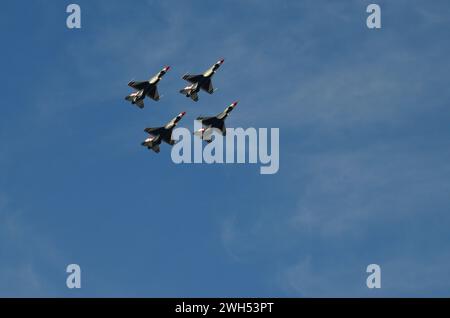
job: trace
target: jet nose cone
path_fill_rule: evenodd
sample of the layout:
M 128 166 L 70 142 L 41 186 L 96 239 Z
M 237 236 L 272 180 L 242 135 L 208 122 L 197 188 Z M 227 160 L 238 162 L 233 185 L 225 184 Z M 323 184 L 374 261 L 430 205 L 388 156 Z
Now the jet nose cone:
M 238 104 L 238 101 L 236 101 L 232 103 L 231 106 L 234 107 Z
M 171 67 L 169 66 L 165 66 L 164 69 L 164 71 L 168 71 Z
M 219 64 L 220 64 L 224 63 L 224 59 L 223 58 L 219 60 L 218 63 Z
M 186 113 L 187 112 L 183 112 L 178 115 L 181 117 L 183 117 Z

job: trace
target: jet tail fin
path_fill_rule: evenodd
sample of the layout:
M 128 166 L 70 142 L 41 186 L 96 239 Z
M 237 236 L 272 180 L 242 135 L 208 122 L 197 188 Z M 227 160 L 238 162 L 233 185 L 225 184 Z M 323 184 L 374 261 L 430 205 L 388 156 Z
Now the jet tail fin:
M 160 151 L 160 145 L 158 144 L 156 144 L 151 141 L 149 142 L 142 142 L 141 145 L 147 147 L 150 151 L 150 149 L 154 151 L 155 153 L 159 153 Z
M 136 103 L 135 103 L 138 107 L 142 109 L 143 107 L 144 109 L 144 102 L 141 98 L 141 100 L 136 101 Z
M 151 149 L 156 153 L 159 153 L 160 151 L 160 146 L 158 145 L 154 145 L 151 147 L 148 148 Z
M 194 92 L 190 94 L 190 97 L 193 101 L 197 102 L 199 100 L 198 96 L 196 92 Z

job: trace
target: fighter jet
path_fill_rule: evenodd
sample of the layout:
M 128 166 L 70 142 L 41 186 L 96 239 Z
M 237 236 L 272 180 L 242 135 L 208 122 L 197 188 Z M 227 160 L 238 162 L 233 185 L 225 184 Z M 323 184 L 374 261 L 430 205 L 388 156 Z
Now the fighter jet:
M 175 127 L 185 114 L 185 112 L 182 112 L 164 126 L 155 128 L 147 128 L 143 130 L 152 136 L 144 140 L 141 145 L 146 147 L 150 150 L 151 149 L 157 153 L 161 152 L 160 151 L 160 145 L 162 140 L 170 145 L 174 145 L 175 141 L 172 138 L 172 132 Z
M 198 75 L 193 75 L 185 74 L 182 78 L 192 84 L 188 86 L 179 91 L 181 93 L 195 101 L 198 101 L 198 93 L 200 89 L 204 90 L 210 94 L 213 94 L 215 90 L 212 85 L 211 79 L 220 66 L 224 63 L 224 59 L 222 59 L 217 62 L 210 68 L 202 74 Z
M 226 134 L 225 120 L 229 114 L 234 108 L 238 104 L 237 100 L 230 105 L 222 112 L 216 116 L 212 117 L 198 117 L 197 120 L 201 122 L 204 127 L 194 132 L 194 135 L 198 136 L 202 139 L 208 142 L 212 142 L 212 131 L 215 129 L 219 130 L 224 137 Z
M 158 83 L 170 68 L 168 65 L 159 72 L 157 74 L 147 81 L 136 82 L 134 81 L 129 82 L 128 85 L 138 91 L 132 93 L 124 98 L 127 100 L 141 108 L 144 108 L 144 98 L 147 96 L 151 98 L 157 102 L 160 98 L 157 88 Z

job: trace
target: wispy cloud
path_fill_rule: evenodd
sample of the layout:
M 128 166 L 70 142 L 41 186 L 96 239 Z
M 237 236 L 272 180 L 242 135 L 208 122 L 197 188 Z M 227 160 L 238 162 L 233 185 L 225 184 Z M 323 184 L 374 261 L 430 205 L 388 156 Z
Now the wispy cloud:
M 56 21 L 42 1 L 41 11 L 49 22 L 40 24 L 37 31 L 24 24 L 23 35 L 32 32 L 38 39 L 39 67 L 23 58 L 18 70 L 33 77 L 27 94 L 4 94 L 8 101 L 21 103 L 2 112 L 0 134 L 1 190 L 4 196 L 0 217 L 0 254 L 5 261 L 0 267 L 0 295 L 64 295 L 59 288 L 61 267 L 60 233 L 53 227 L 50 233 L 41 227 L 44 220 L 54 220 L 56 227 L 72 215 L 60 213 L 78 203 L 75 222 L 83 230 L 109 219 L 111 228 L 101 233 L 115 238 L 124 221 L 133 224 L 117 241 L 101 240 L 96 231 L 79 244 L 111 248 L 113 252 L 102 251 L 116 263 L 89 269 L 103 277 L 96 277 L 98 291 L 122 292 L 108 279 L 122 264 L 115 245 L 136 247 L 133 255 L 152 266 L 152 286 L 163 286 L 168 293 L 190 292 L 202 284 L 183 285 L 163 279 L 174 251 L 166 249 L 167 238 L 174 242 L 210 241 L 211 250 L 203 249 L 204 261 L 214 269 L 218 262 L 214 254 L 222 248 L 240 274 L 247 265 L 256 273 L 251 285 L 277 282 L 269 288 L 271 294 L 310 296 L 373 295 L 364 288 L 366 264 L 379 261 L 386 276 L 381 295 L 446 293 L 448 270 L 438 264 L 448 264 L 448 256 L 438 256 L 447 242 L 449 176 L 448 105 L 450 97 L 446 79 L 450 71 L 447 23 L 449 6 L 447 2 L 383 1 L 383 30 L 370 32 L 365 26 L 365 1 L 252 1 L 205 2 L 142 1 L 138 6 L 122 2 L 99 1 L 83 3 L 83 29 L 73 33 L 53 26 L 63 24 L 62 13 Z M 237 98 L 240 107 L 229 119 L 228 126 L 279 127 L 281 138 L 281 169 L 277 175 L 266 178 L 250 176 L 238 168 L 209 174 L 199 166 L 188 171 L 160 164 L 163 157 L 137 156 L 144 126 L 165 122 L 172 113 L 187 109 L 186 127 L 197 114 L 212 115 Z M 174 67 L 160 85 L 165 100 L 151 104 L 141 113 L 123 101 L 129 80 L 147 78 L 167 63 Z M 184 84 L 180 77 L 184 72 L 200 72 L 221 56 L 227 60 L 213 84 L 220 89 L 212 96 L 204 94 L 198 104 L 192 103 L 176 92 Z M 204 209 L 215 207 L 201 226 L 184 215 L 196 216 L 200 200 Z M 149 291 L 139 278 L 128 284 L 123 277 L 124 289 L 136 293 Z M 44 191 L 62 199 L 55 204 L 35 204 Z M 193 277 L 202 276 L 198 267 L 188 263 L 175 263 Z M 139 225 L 146 229 L 157 223 L 143 240 L 130 239 Z M 426 277 L 413 286 L 402 281 L 402 267 L 411 268 L 406 277 L 411 282 L 416 275 Z M 211 219 L 220 221 L 216 231 L 206 232 Z M 217 192 L 208 188 L 212 177 L 217 178 Z M 185 199 L 179 209 L 167 204 L 180 199 Z M 170 227 L 190 228 L 189 236 Z M 161 220 L 171 225 L 161 231 Z M 93 256 L 84 250 L 78 252 L 87 258 Z M 16 67 L 9 69 L 11 77 L 17 73 Z M 199 181 L 203 187 L 201 195 L 196 186 Z M 150 252 L 148 238 L 155 239 Z M 174 195 L 170 191 L 182 183 Z M 110 202 L 121 202 L 120 209 Z
M 64 287 L 64 267 L 58 268 L 58 266 L 64 266 L 60 259 L 61 253 L 54 246 L 44 234 L 26 221 L 26 214 L 19 209 L 12 207 L 6 195 L 2 194 L 0 198 L 0 256 L 2 260 L 0 267 L 0 295 L 4 297 L 39 297 L 56 295 L 57 285 L 58 278 L 61 279 L 60 285 Z M 51 275 L 60 271 L 61 275 Z

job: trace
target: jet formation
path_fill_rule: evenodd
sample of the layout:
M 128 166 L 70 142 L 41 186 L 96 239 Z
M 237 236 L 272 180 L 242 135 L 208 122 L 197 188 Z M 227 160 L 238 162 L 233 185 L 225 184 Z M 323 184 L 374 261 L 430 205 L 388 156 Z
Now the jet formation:
M 155 101 L 160 101 L 160 96 L 158 90 L 158 84 L 171 67 L 166 66 L 154 76 L 147 81 L 142 81 L 138 82 L 132 81 L 127 85 L 137 90 L 124 98 L 140 108 L 144 108 L 144 98 L 148 97 Z M 213 88 L 211 79 L 216 72 L 224 62 L 222 58 L 202 74 L 196 75 L 186 74 L 181 78 L 191 83 L 179 92 L 196 102 L 198 101 L 198 91 L 203 90 L 212 95 L 216 90 Z M 147 138 L 140 144 L 155 152 L 159 154 L 162 141 L 173 146 L 175 142 L 172 138 L 172 132 L 179 122 L 185 116 L 186 112 L 182 112 L 163 126 L 154 128 L 147 128 L 143 130 L 151 136 Z M 199 117 L 196 119 L 202 123 L 203 128 L 195 132 L 194 135 L 199 137 L 206 142 L 211 142 L 213 129 L 221 132 L 224 137 L 226 135 L 225 120 L 233 109 L 237 106 L 237 101 L 230 105 L 222 112 L 215 116 L 209 117 Z

